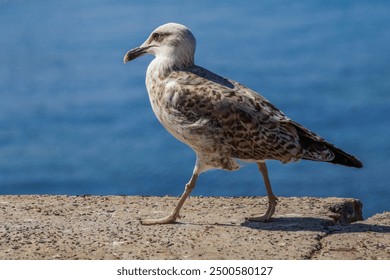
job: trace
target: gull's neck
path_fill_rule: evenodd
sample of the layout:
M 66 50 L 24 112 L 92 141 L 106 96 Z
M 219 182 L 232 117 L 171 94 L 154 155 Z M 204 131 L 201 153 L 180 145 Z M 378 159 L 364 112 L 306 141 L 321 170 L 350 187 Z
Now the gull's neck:
M 149 65 L 147 70 L 146 77 L 146 84 L 157 83 L 162 81 L 169 76 L 172 71 L 183 70 L 187 69 L 194 66 L 194 62 L 193 55 L 182 56 L 176 55 L 157 55 Z

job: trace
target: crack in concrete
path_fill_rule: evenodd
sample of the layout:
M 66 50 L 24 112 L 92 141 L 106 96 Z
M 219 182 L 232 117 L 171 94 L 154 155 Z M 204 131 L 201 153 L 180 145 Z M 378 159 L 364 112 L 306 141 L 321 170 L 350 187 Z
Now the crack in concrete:
M 311 260 L 315 254 L 319 254 L 323 248 L 323 245 L 322 240 L 333 233 L 333 229 L 332 231 L 329 226 L 325 226 L 325 230 L 324 230 L 323 234 L 318 234 L 316 238 L 314 239 L 318 241 L 317 244 L 314 249 L 309 252 L 305 257 L 307 258 L 305 259 Z
M 358 200 L 353 200 L 351 201 L 335 204 L 329 207 L 329 210 L 335 214 L 328 215 L 333 220 L 331 225 L 325 225 L 324 228 L 323 234 L 320 234 L 315 238 L 318 242 L 314 249 L 309 252 L 306 259 L 312 259 L 314 255 L 319 254 L 324 247 L 322 241 L 325 238 L 331 235 L 336 232 L 340 231 L 340 227 L 349 225 L 355 222 L 363 220 L 362 209 L 362 203 Z

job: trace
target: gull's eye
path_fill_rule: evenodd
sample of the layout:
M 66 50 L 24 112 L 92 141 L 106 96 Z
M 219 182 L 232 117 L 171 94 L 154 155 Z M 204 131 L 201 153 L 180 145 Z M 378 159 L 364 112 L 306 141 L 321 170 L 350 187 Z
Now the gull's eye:
M 171 33 L 167 32 L 153 32 L 151 36 L 151 39 L 149 40 L 157 42 L 161 42 L 167 37 L 171 35 Z
M 155 41 L 160 41 L 162 37 L 159 33 L 156 32 L 152 34 L 152 39 Z

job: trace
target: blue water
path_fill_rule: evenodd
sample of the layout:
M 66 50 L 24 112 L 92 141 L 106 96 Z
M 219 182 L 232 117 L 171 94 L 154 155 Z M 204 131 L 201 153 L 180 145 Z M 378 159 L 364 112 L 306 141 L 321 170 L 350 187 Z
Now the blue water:
M 195 157 L 193 152 L 166 132 L 155 118 L 150 107 L 144 83 L 145 70 L 152 57 L 143 57 L 126 65 L 121 62 L 126 51 L 141 44 L 155 27 L 167 22 L 180 22 L 190 27 L 197 39 L 196 63 L 215 72 L 238 81 L 261 93 L 289 116 L 362 160 L 365 166 L 360 170 L 323 163 L 305 162 L 286 165 L 269 161 L 269 171 L 275 194 L 282 196 L 329 196 L 354 197 L 363 200 L 365 217 L 390 209 L 390 124 L 390 1 L 211 1 L 63 1 L 2 1 L 0 6 L 0 194 L 74 194 L 180 195 L 192 172 Z M 215 171 L 203 173 L 193 194 L 208 196 L 266 195 L 261 177 L 254 164 L 246 164 L 237 172 Z

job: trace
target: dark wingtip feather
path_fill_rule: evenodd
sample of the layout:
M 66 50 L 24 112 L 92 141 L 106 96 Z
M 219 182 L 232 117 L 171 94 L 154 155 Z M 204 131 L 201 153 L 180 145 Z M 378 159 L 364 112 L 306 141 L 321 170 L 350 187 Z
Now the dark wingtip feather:
M 333 160 L 329 162 L 336 164 L 339 164 L 352 167 L 361 168 L 363 167 L 363 165 L 361 161 L 357 158 L 356 157 L 345 152 L 340 149 L 333 146 L 328 146 L 329 149 L 333 152 L 335 156 Z
M 313 151 L 317 151 L 330 150 L 334 154 L 334 158 L 331 160 L 315 158 L 311 156 L 305 156 L 302 158 L 309 160 L 324 161 L 351 167 L 362 168 L 363 166 L 362 162 L 356 157 L 347 153 L 328 142 L 307 129 L 303 127 L 299 124 L 291 121 L 290 123 L 294 126 L 298 134 L 300 139 L 300 143 L 303 149 L 313 152 Z

